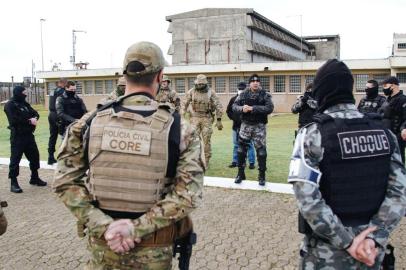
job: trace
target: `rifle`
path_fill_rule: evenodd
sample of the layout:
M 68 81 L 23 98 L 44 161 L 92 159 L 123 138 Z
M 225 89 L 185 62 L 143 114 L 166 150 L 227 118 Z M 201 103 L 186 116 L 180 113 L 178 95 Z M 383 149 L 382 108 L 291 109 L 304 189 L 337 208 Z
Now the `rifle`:
M 173 248 L 173 257 L 176 257 L 176 254 L 179 253 L 179 257 L 178 259 L 179 263 L 178 265 L 180 270 L 188 270 L 189 268 L 190 258 L 192 254 L 192 249 L 194 244 L 196 244 L 197 238 L 197 234 L 192 231 L 188 232 L 184 237 L 176 239 Z
M 395 263 L 394 248 L 392 245 L 388 244 L 386 250 L 383 262 L 382 261 L 381 269 L 384 270 L 395 270 Z

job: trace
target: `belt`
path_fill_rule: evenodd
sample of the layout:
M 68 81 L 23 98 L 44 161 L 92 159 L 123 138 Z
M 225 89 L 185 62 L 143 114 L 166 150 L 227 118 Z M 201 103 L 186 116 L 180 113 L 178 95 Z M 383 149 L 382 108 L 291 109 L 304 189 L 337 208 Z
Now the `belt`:
M 164 247 L 173 245 L 175 240 L 184 236 L 192 230 L 192 223 L 191 218 L 187 217 L 179 221 L 161 229 L 149 235 L 142 239 L 141 243 L 137 244 L 136 243 L 136 247 Z M 107 245 L 106 239 L 91 237 L 89 238 L 90 243 L 102 245 Z

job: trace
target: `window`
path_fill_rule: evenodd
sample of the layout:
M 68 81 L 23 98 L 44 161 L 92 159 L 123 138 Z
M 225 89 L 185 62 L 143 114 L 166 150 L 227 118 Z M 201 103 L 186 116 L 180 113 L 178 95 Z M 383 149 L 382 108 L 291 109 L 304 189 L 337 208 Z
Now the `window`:
M 211 89 L 212 86 L 212 78 L 211 77 L 207 77 L 208 85 Z
M 243 81 L 244 81 L 242 77 L 236 76 L 231 76 L 233 77 L 229 77 L 229 93 L 237 93 L 237 88 L 239 83 Z
M 215 89 L 216 93 L 225 93 L 226 91 L 226 78 L 224 77 L 215 77 Z
M 56 82 L 47 82 L 47 87 L 48 93 L 54 89 L 56 88 Z
M 285 75 L 275 75 L 274 80 L 274 92 L 277 93 L 281 93 L 285 92 Z
M 114 89 L 113 80 L 105 80 L 105 86 L 106 92 L 107 94 L 111 93 Z
M 181 94 L 185 93 L 185 79 L 183 78 L 177 78 L 175 79 L 176 89 L 177 93 L 181 93 Z
M 400 83 L 406 83 L 406 73 L 397 73 L 396 76 L 398 79 Z
M 188 89 L 190 89 L 194 87 L 194 82 L 196 78 L 194 77 L 189 77 L 188 79 L 187 77 L 188 83 Z
M 76 87 L 76 93 L 78 94 L 82 94 L 83 86 L 83 81 L 75 81 Z
M 373 77 L 373 79 L 377 81 L 379 85 L 379 92 L 383 92 L 383 86 L 381 84 L 386 78 L 390 76 L 390 74 L 374 74 Z
M 96 80 L 95 83 L 95 94 L 103 94 L 103 81 L 101 80 Z
M 88 80 L 84 82 L 84 94 L 93 94 L 93 89 L 94 81 L 92 80 Z
M 369 79 L 369 75 L 365 74 L 355 74 L 355 84 L 356 92 L 360 93 L 364 93 L 365 91 L 366 84 Z
M 270 81 L 269 76 L 260 76 L 260 82 L 262 89 L 267 90 L 265 91 L 270 91 Z
M 406 49 L 406 43 L 398 43 L 398 49 Z
M 316 75 L 305 75 L 305 86 L 306 86 L 311 83 L 313 83 L 315 76 Z
M 300 93 L 302 92 L 301 87 L 301 76 L 299 75 L 292 75 L 290 76 L 289 77 L 289 92 L 294 93 Z

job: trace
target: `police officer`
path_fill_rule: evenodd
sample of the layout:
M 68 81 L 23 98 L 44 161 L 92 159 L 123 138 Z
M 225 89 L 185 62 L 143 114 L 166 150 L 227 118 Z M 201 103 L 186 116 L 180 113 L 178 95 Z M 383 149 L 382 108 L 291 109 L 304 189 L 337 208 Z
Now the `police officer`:
M 257 156 L 259 174 L 258 177 L 259 185 L 264 186 L 265 184 L 265 176 L 267 155 L 266 144 L 266 125 L 268 121 L 268 115 L 272 113 L 274 107 L 271 96 L 266 90 L 261 88 L 260 83 L 260 79 L 257 74 L 253 74 L 249 79 L 249 87 L 242 93 L 238 96 L 233 105 L 233 111 L 241 114 L 241 119 L 242 123 L 239 132 L 238 163 L 238 174 L 235 180 L 235 183 L 241 183 L 245 178 L 245 160 L 250 142 L 253 141 Z
M 383 86 L 383 91 L 387 99 L 379 111 L 383 114 L 383 120 L 385 127 L 389 128 L 397 137 L 403 163 L 405 162 L 405 156 L 406 124 L 406 97 L 403 93 L 403 91 L 399 89 L 399 80 L 393 76 L 388 78 L 382 82 Z
M 233 147 L 232 163 L 227 167 L 232 168 L 237 167 L 238 158 L 237 154 L 238 150 L 238 135 L 241 124 L 241 114 L 239 113 L 233 112 L 232 107 L 236 99 L 246 88 L 246 82 L 240 82 L 237 87 L 237 95 L 233 96 L 230 100 L 227 107 L 226 112 L 229 119 L 233 121 L 232 127 Z M 255 169 L 255 152 L 253 144 L 251 140 L 248 150 L 249 169 Z
M 369 80 L 366 84 L 366 88 L 365 90 L 366 96 L 361 99 L 359 104 L 358 106 L 358 110 L 362 113 L 377 113 L 381 107 L 384 103 L 386 99 L 384 96 L 378 94 L 379 86 L 377 81 L 375 80 Z
M 57 141 L 58 133 L 57 114 L 56 109 L 56 105 L 55 107 L 57 97 L 58 97 L 63 94 L 64 90 L 67 80 L 64 78 L 60 78 L 60 79 L 57 83 L 57 88 L 54 88 L 56 89 L 50 91 L 49 96 L 49 111 L 48 118 L 50 135 L 48 145 L 48 164 L 51 165 L 55 163 L 56 163 L 56 161 L 54 157 L 55 147 Z
M 313 115 L 315 114 L 317 106 L 317 102 L 312 98 L 311 93 L 312 87 L 312 83 L 309 83 L 306 87 L 304 95 L 299 97 L 296 102 L 292 107 L 291 109 L 292 113 L 296 114 L 298 113 L 299 114 L 298 121 L 298 125 L 299 129 L 304 126 L 313 121 Z
M 167 75 L 163 75 L 163 81 L 162 81 L 160 89 L 156 97 L 156 100 L 161 103 L 169 102 L 170 103 L 175 107 L 176 111 L 180 112 L 180 99 L 176 91 L 171 89 L 170 86 L 171 81 Z
M 78 219 L 78 225 L 82 234 L 84 226 L 89 239 L 89 246 L 92 256 L 86 269 L 171 269 L 172 255 L 172 243 L 177 236 L 190 229 L 188 215 L 200 204 L 202 193 L 204 166 L 201 144 L 198 135 L 190 125 L 181 119 L 179 114 L 170 106 L 164 104 L 160 105 L 154 100 L 162 80 L 163 69 L 165 62 L 161 49 L 155 44 L 148 42 L 138 42 L 129 47 L 124 58 L 124 72 L 127 83 L 125 95 L 116 101 L 99 108 L 98 112 L 87 114 L 68 128 L 58 156 L 58 166 L 53 187 L 58 196 Z
M 404 215 L 406 206 L 406 175 L 394 134 L 384 127 L 378 114 L 364 115 L 357 110 L 352 91 L 354 82 L 351 72 L 343 62 L 333 59 L 326 62 L 317 72 L 313 87 L 313 95 L 317 101 L 319 114 L 314 117 L 315 122 L 302 128 L 297 136 L 291 160 L 288 181 L 292 183 L 299 210 L 306 222 L 301 228 L 300 232 L 305 234 L 300 253 L 301 259 L 300 269 L 379 269 L 384 255 L 389 236 Z
M 6 232 L 8 223 L 7 224 L 7 220 L 3 211 L 3 207 L 5 207 L 7 206 L 7 202 L 3 201 L 0 200 L 0 235 L 4 234 Z
M 7 116 L 9 124 L 10 134 L 11 154 L 9 168 L 9 176 L 11 183 L 10 191 L 16 193 L 22 193 L 23 191 L 20 187 L 17 180 L 19 173 L 19 164 L 23 154 L 28 158 L 31 172 L 31 177 L 29 182 L 31 185 L 44 186 L 48 184 L 39 178 L 38 171 L 40 167 L 38 148 L 33 134 L 39 118 L 39 114 L 25 100 L 28 91 L 22 86 L 16 86 L 13 90 L 13 97 L 5 105 L 4 110 Z
M 185 102 L 183 106 L 183 113 L 190 112 L 190 122 L 204 141 L 204 149 L 206 166 L 207 168 L 211 157 L 211 138 L 213 131 L 212 126 L 215 114 L 217 120 L 216 123 L 217 130 L 223 130 L 221 119 L 223 112 L 222 105 L 216 93 L 208 86 L 208 82 L 206 76 L 200 73 L 196 78 L 194 87 L 187 92 L 185 98 Z M 188 108 L 190 104 L 192 108 Z
M 75 121 L 81 118 L 87 111 L 86 107 L 83 101 L 76 93 L 76 84 L 72 81 L 68 81 L 66 85 L 64 93 L 56 99 L 56 107 L 57 115 L 60 126 L 59 131 L 60 135 L 64 136 L 66 127 Z
M 124 95 L 125 91 L 126 83 L 126 81 L 124 77 L 120 77 L 117 82 L 117 86 L 115 90 L 110 93 L 109 95 L 98 102 L 97 107 L 98 108 L 107 103 L 115 100 L 120 97 Z

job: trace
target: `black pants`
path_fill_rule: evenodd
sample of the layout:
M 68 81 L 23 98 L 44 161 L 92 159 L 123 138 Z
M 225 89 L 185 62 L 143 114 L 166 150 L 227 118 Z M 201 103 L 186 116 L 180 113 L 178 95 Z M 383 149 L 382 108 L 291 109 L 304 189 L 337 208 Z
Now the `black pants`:
M 403 164 L 405 164 L 405 152 L 406 142 L 402 139 L 400 135 L 397 136 L 398 145 L 399 143 L 400 152 Z
M 37 145 L 35 139 L 34 135 L 32 133 L 24 134 L 16 134 L 12 131 L 10 138 L 11 150 L 11 154 L 9 168 L 9 178 L 16 178 L 19 174 L 19 164 L 21 160 L 23 153 L 29 161 L 29 165 L 32 172 L 36 173 L 40 167 L 39 153 Z
M 56 112 L 50 112 L 48 116 L 49 127 L 50 135 L 48 145 L 48 150 L 49 156 L 53 156 L 55 151 L 55 146 L 57 141 L 58 135 L 57 116 Z

